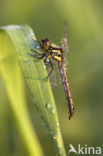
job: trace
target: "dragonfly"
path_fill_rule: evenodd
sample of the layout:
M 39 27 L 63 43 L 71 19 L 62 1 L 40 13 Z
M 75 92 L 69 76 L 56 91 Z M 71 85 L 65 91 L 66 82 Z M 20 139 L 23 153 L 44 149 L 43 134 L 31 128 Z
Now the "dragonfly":
M 41 42 L 37 41 L 39 44 L 42 51 L 43 49 L 43 53 L 39 53 L 33 49 L 31 49 L 34 53 L 31 54 L 32 57 L 35 57 L 35 53 L 36 55 L 37 53 L 36 57 L 39 59 L 43 59 L 46 66 L 49 65 L 51 66 L 51 70 L 48 75 L 47 78 L 49 78 L 53 70 L 53 65 L 52 60 L 56 60 L 54 61 L 58 62 L 58 67 L 59 71 L 62 81 L 65 93 L 66 98 L 68 103 L 69 111 L 69 118 L 70 120 L 74 113 L 74 106 L 73 99 L 71 93 L 69 82 L 67 71 L 66 60 L 66 55 L 69 51 L 68 41 L 67 36 L 67 23 L 65 23 L 64 28 L 64 32 L 61 43 L 61 47 L 56 46 L 55 44 L 51 43 L 50 39 L 46 38 L 40 41 Z

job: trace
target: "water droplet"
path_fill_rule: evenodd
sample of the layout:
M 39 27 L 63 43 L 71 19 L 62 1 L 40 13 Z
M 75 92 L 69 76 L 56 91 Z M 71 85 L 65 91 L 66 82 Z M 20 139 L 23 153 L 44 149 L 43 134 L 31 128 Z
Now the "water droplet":
M 32 32 L 28 35 L 33 36 L 34 36 L 34 33 Z
M 36 45 L 36 49 L 39 50 L 40 48 L 40 46 L 38 45 Z
M 52 104 L 48 103 L 47 105 L 46 103 L 46 107 L 53 115 L 56 111 Z
M 60 155 L 62 155 L 62 151 L 60 149 L 59 151 Z
M 33 104 L 36 104 L 37 102 L 36 98 L 33 98 L 32 100 Z
M 50 111 L 52 111 L 53 107 L 52 104 L 48 103 L 47 105 L 46 103 L 46 108 Z
M 45 64 L 43 67 L 46 68 Z
M 58 138 L 55 136 L 53 136 L 53 139 L 56 140 Z

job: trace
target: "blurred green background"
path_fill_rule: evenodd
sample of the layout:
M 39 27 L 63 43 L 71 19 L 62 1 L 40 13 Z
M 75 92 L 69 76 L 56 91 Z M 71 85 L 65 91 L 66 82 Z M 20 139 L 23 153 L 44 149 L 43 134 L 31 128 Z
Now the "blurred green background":
M 62 85 L 53 89 L 54 96 L 56 101 L 60 124 L 61 129 L 66 150 L 68 152 L 69 148 L 69 144 L 75 145 L 76 149 L 78 144 L 91 146 L 94 147 L 98 146 L 103 147 L 103 117 L 103 74 L 103 1 L 101 0 L 62 0 L 21 0 L 0 0 L 0 26 L 14 24 L 28 24 L 34 31 L 38 40 L 45 38 L 49 38 L 59 46 L 63 32 L 64 21 L 67 20 L 68 22 L 68 36 L 69 40 L 70 50 L 71 51 L 67 57 L 68 63 L 68 75 L 70 80 L 70 84 L 75 106 L 75 113 L 73 118 L 69 122 L 68 117 L 68 108 L 67 103 L 65 97 L 64 90 Z M 26 148 L 16 126 L 14 117 L 11 110 L 6 92 L 2 79 L 0 77 L 0 156 L 24 156 L 29 155 Z M 42 121 L 37 111 L 33 105 L 30 94 L 26 85 L 25 84 L 28 107 L 33 125 L 35 127 L 37 134 L 46 156 L 50 156 L 55 155 L 55 152 L 47 134 L 47 132 L 42 123 Z

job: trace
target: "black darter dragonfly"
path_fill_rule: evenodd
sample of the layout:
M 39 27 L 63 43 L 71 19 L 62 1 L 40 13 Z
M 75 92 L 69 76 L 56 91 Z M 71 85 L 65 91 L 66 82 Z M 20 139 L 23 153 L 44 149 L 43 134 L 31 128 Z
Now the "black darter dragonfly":
M 62 40 L 62 45 L 63 46 L 59 47 L 51 43 L 49 39 L 44 39 L 39 42 L 40 41 L 37 41 L 40 46 L 40 47 L 43 51 L 42 53 L 38 53 L 38 52 L 32 49 L 31 49 L 33 52 L 34 53 L 30 55 L 33 57 L 37 57 L 37 59 L 43 59 L 46 66 L 49 64 L 50 64 L 51 68 L 51 70 L 48 75 L 47 78 L 50 77 L 51 73 L 52 73 L 53 69 L 52 59 L 58 62 L 58 68 L 60 73 L 64 88 L 66 97 L 68 103 L 69 109 L 69 118 L 70 120 L 74 113 L 74 105 L 70 89 L 69 82 L 67 74 L 66 59 L 65 55 L 69 52 L 69 49 L 67 37 L 67 24 L 65 24 L 64 29 L 64 34 Z M 36 54 L 38 55 L 35 55 Z

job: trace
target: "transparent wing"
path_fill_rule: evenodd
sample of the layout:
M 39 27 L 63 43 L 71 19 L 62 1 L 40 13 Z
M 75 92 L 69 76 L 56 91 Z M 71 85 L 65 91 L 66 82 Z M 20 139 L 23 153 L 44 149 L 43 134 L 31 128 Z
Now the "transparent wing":
M 55 60 L 51 59 L 53 66 L 53 71 L 49 77 L 50 82 L 52 86 L 52 87 L 56 87 L 60 85 L 62 81 L 61 82 L 60 72 L 59 74 L 58 64 Z M 50 69 L 51 71 L 50 66 L 45 67 L 47 68 L 47 72 L 50 73 Z
M 67 22 L 65 22 L 64 25 L 64 31 L 62 39 L 61 43 L 62 41 L 62 47 L 64 51 L 65 56 L 68 52 L 69 54 L 69 48 L 67 34 L 67 25 L 68 27 Z

